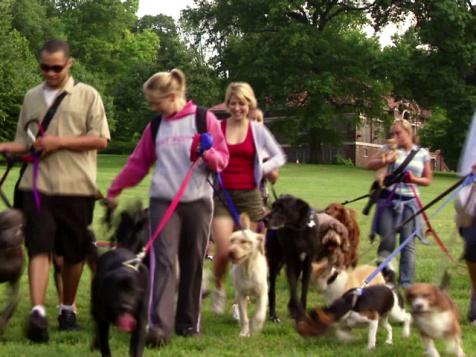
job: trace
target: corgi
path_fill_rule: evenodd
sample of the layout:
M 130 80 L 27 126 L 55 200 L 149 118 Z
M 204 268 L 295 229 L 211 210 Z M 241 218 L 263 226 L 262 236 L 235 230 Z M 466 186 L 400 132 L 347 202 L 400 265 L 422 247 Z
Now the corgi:
M 434 345 L 434 340 L 438 340 L 442 339 L 448 341 L 448 351 L 459 357 L 464 357 L 465 354 L 462 348 L 461 337 L 461 331 L 457 309 L 452 301 L 446 292 L 431 284 L 421 283 L 417 283 L 406 289 L 405 293 L 407 301 L 411 307 L 411 311 L 415 325 L 419 331 L 424 345 L 426 354 L 431 357 L 440 357 L 439 353 Z

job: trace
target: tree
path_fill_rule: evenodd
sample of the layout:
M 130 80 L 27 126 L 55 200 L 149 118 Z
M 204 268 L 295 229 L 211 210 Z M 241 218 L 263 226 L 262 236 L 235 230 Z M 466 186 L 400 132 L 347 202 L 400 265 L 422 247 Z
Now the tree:
M 381 1 L 373 14 L 376 24 L 380 25 L 391 19 L 396 19 L 411 15 L 415 19 L 414 24 L 404 35 L 397 39 L 396 47 L 385 49 L 381 73 L 393 83 L 395 92 L 415 100 L 422 106 L 434 110 L 436 115 L 431 118 L 423 134 L 425 144 L 435 149 L 441 149 L 449 166 L 455 168 L 467 128 L 476 104 L 476 9 L 474 1 L 458 0 L 424 0 L 420 1 L 400 0 Z
M 37 64 L 28 46 L 28 41 L 16 30 L 12 26 L 12 0 L 3 0 L 0 4 L 0 38 L 0 121 L 0 141 L 7 141 L 13 140 L 22 99 L 27 89 L 38 82 L 39 78 L 37 71 Z
M 361 28 L 366 21 L 363 11 L 371 6 L 371 1 L 336 1 L 318 2 L 314 1 L 252 0 L 206 1 L 196 0 L 197 9 L 187 9 L 184 15 L 190 30 L 194 30 L 197 44 L 201 41 L 213 47 L 215 54 L 213 61 L 220 74 L 228 80 L 244 80 L 250 82 L 255 89 L 262 105 L 268 109 L 279 110 L 284 114 L 293 115 L 303 136 L 298 136 L 296 140 L 303 140 L 310 145 L 311 161 L 320 161 L 320 150 L 323 144 L 336 144 L 342 140 L 336 125 L 339 121 L 358 124 L 361 114 L 371 118 L 386 117 L 383 97 L 390 89 L 389 83 L 376 77 L 376 71 L 380 50 L 376 39 L 367 39 Z
M 48 1 L 40 0 L 15 0 L 12 4 L 12 26 L 28 40 L 29 46 L 35 55 L 39 49 L 46 40 L 53 38 L 66 38 L 63 24 L 61 20 L 58 16 L 58 13 L 54 6 Z

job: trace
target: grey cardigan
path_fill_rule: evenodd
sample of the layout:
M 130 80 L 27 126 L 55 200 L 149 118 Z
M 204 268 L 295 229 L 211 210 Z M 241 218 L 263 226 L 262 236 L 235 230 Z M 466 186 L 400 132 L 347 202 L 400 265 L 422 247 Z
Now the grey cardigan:
M 280 146 L 265 125 L 252 121 L 251 122 L 251 129 L 256 150 L 254 169 L 254 176 L 256 184 L 259 186 L 263 176 L 273 171 L 282 166 L 286 163 L 286 158 Z M 263 159 L 268 158 L 268 160 L 263 163 Z

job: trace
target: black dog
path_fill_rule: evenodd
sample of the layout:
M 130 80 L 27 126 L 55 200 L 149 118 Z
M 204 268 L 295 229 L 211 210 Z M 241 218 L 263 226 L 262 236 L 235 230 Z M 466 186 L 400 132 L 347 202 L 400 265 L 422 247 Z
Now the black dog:
M 17 307 L 19 299 L 19 281 L 22 274 L 24 262 L 22 246 L 24 239 L 23 228 L 23 216 L 19 210 L 10 209 L 0 213 L 0 283 L 8 282 L 9 286 L 9 293 L 6 307 L 0 313 L 0 331 L 2 331 L 10 319 Z
M 96 327 L 96 335 L 93 347 L 101 349 L 102 356 L 110 356 L 109 337 L 109 327 L 112 322 L 121 330 L 132 333 L 130 344 L 130 356 L 142 356 L 145 342 L 145 332 L 147 316 L 148 286 L 148 268 L 141 262 L 134 262 L 136 255 L 143 247 L 147 235 L 147 213 L 141 209 L 136 209 L 135 212 L 123 212 L 120 216 L 120 224 L 113 237 L 117 244 L 117 248 L 107 252 L 100 257 L 97 263 L 96 273 L 92 281 L 91 310 Z
M 282 266 L 286 263 L 286 272 L 290 293 L 290 299 L 288 305 L 289 312 L 294 319 L 304 316 L 312 262 L 317 259 L 322 248 L 320 240 L 319 228 L 315 211 L 304 201 L 289 195 L 283 195 L 273 203 L 271 211 L 265 220 L 269 229 L 266 241 L 266 252 L 269 268 L 269 309 L 270 319 L 275 322 L 279 322 L 276 312 L 276 295 L 275 288 L 276 278 Z M 301 298 L 298 302 L 297 289 L 298 278 L 302 274 Z

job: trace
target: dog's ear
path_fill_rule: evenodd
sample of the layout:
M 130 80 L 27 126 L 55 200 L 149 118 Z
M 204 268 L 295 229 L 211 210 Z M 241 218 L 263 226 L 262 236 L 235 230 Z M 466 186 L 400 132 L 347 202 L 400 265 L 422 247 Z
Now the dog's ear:
M 296 209 L 298 213 L 299 217 L 299 225 L 302 226 L 306 225 L 308 223 L 309 217 L 308 215 L 310 210 L 310 207 L 308 203 L 301 199 L 297 198 L 296 201 Z
M 243 213 L 241 214 L 240 215 L 240 224 L 242 229 L 250 229 L 250 219 L 248 215 L 249 214 Z
M 258 251 L 265 255 L 265 236 L 262 234 L 256 234 L 257 245 Z

